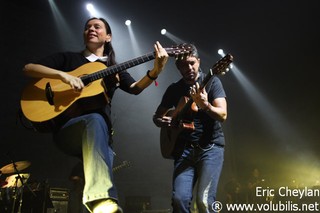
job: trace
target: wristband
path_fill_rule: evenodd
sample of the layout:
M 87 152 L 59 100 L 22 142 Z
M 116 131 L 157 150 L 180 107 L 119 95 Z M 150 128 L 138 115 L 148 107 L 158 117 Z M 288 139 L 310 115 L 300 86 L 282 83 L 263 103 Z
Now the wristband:
M 158 76 L 154 77 L 150 76 L 150 70 L 147 71 L 147 76 L 149 79 L 154 81 L 155 80 L 159 77 Z

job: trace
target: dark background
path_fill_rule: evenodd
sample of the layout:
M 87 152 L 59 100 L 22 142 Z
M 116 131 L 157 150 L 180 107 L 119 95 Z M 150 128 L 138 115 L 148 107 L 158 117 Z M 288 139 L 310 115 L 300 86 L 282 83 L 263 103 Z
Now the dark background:
M 320 56 L 319 51 L 320 25 L 319 2 L 310 0 L 302 1 L 256 1 L 252 0 L 236 1 L 168 1 L 123 1 L 96 0 L 91 2 L 109 22 L 113 31 L 113 44 L 118 62 L 123 62 L 152 51 L 154 42 L 158 40 L 165 48 L 174 45 L 173 41 L 159 33 L 162 28 L 184 41 L 196 44 L 200 52 L 202 67 L 205 72 L 221 57 L 216 52 L 220 48 L 233 55 L 236 68 L 220 78 L 224 85 L 228 98 L 228 120 L 223 124 L 226 137 L 225 162 L 219 188 L 218 199 L 223 200 L 225 196 L 224 187 L 234 178 L 244 187 L 252 170 L 257 167 L 270 188 L 295 184 L 301 186 L 317 186 L 320 180 L 319 137 L 319 120 L 320 116 L 318 75 Z M 78 51 L 84 48 L 82 37 L 83 26 L 89 15 L 85 7 L 85 1 L 75 0 L 55 0 L 51 7 L 48 1 L 25 1 L 11 0 L 2 2 L 1 11 L 1 45 L 2 77 L 0 94 L 1 102 L 0 167 L 5 166 L 12 161 L 30 161 L 32 166 L 22 171 L 31 174 L 32 179 L 39 181 L 47 180 L 51 187 L 71 187 L 68 179 L 71 170 L 77 161 L 59 152 L 54 146 L 50 135 L 31 131 L 22 126 L 18 118 L 21 93 L 28 80 L 22 73 L 23 66 L 30 61 L 58 51 Z M 153 209 L 170 209 L 170 200 L 172 161 L 161 158 L 159 143 L 159 129 L 152 124 L 152 116 L 167 86 L 181 77 L 173 65 L 174 58 L 170 58 L 165 71 L 158 77 L 159 87 L 151 86 L 138 96 L 129 95 L 119 90 L 114 96 L 112 117 L 115 128 L 115 166 L 125 161 L 130 161 L 130 167 L 121 170 L 115 174 L 121 205 L 130 197 L 149 197 Z M 128 69 L 137 80 L 145 75 L 146 71 L 152 67 L 153 61 Z M 127 28 L 124 24 L 125 19 L 131 19 L 135 42 L 130 38 Z

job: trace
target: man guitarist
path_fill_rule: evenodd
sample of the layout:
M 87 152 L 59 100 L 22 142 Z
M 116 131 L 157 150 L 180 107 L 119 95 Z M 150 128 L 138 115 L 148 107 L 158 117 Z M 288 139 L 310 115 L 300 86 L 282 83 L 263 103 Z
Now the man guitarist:
M 117 192 L 114 184 L 112 171 L 114 154 L 111 145 L 111 126 L 109 117 L 111 108 L 110 101 L 116 89 L 119 88 L 131 94 L 137 95 L 152 83 L 164 68 L 168 58 L 168 54 L 158 41 L 154 46 L 155 52 L 155 56 L 154 67 L 143 77 L 137 81 L 125 70 L 103 79 L 107 100 L 105 103 L 97 108 L 92 108 L 85 110 L 79 115 L 66 119 L 59 119 L 53 135 L 55 142 L 60 149 L 69 155 L 79 157 L 83 162 L 85 180 L 85 184 L 83 194 L 83 202 L 90 212 L 96 213 L 109 212 L 107 213 L 123 212 L 117 203 Z M 104 18 L 91 18 L 85 24 L 83 35 L 85 45 L 85 49 L 81 52 L 68 52 L 58 53 L 42 59 L 36 62 L 25 65 L 24 72 L 27 76 L 38 78 L 58 79 L 58 82 L 63 82 L 70 87 L 70 92 L 66 96 L 76 93 L 82 94 L 88 85 L 78 76 L 74 76 L 67 73 L 81 66 L 99 60 L 107 66 L 115 65 L 115 54 L 111 44 L 112 34 L 110 26 Z M 47 85 L 46 90 L 48 100 L 52 99 L 52 105 L 62 100 L 55 99 L 59 94 L 51 94 L 51 85 Z M 92 105 L 92 102 L 83 100 L 81 107 Z M 57 106 L 54 110 L 60 110 Z
M 193 198 L 194 191 L 196 205 L 200 213 L 213 212 L 212 206 L 216 197 L 217 187 L 223 164 L 225 139 L 221 124 L 227 117 L 227 108 L 226 95 L 221 82 L 218 77 L 213 76 L 204 87 L 200 86 L 205 75 L 200 68 L 200 60 L 197 49 L 193 45 L 193 49 L 187 57 L 179 58 L 176 62 L 176 66 L 182 76 L 180 80 L 170 85 L 165 92 L 153 118 L 155 125 L 170 131 L 178 131 L 179 134 L 175 141 L 169 141 L 175 143 L 172 155 L 174 162 L 172 202 L 173 212 L 178 213 L 191 213 L 190 204 Z M 187 105 L 189 99 L 191 99 L 191 105 Z M 169 140 L 175 137 L 168 137 Z

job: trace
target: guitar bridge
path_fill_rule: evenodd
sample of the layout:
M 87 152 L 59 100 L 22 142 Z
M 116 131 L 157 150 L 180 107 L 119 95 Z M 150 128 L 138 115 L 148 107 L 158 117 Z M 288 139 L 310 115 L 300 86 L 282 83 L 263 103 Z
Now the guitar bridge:
M 188 130 L 192 130 L 191 131 L 195 130 L 194 123 L 195 122 L 181 122 L 180 124 L 181 128 Z
M 51 88 L 51 86 L 49 82 L 47 83 L 46 84 L 45 92 L 47 100 L 50 105 L 54 105 L 54 99 L 53 101 L 54 95 L 54 94 Z

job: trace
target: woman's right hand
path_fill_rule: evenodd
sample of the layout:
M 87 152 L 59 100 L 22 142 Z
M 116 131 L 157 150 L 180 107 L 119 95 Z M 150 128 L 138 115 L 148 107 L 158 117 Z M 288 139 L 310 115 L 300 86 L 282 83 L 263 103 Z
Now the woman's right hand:
M 64 83 L 69 84 L 74 91 L 79 92 L 84 88 L 84 84 L 81 79 L 81 78 L 73 76 L 65 72 L 62 72 L 60 73 L 61 79 Z

